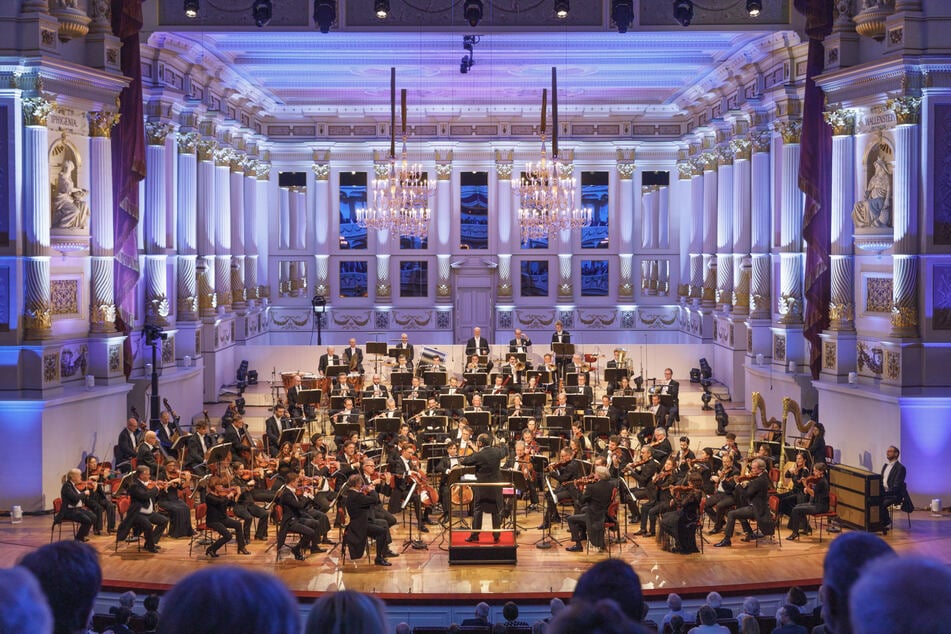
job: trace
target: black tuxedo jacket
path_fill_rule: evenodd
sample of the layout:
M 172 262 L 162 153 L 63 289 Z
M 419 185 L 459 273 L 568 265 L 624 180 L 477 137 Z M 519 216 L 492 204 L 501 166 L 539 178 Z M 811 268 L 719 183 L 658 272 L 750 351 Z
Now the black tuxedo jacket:
M 376 491 L 371 491 L 365 494 L 357 490 L 349 489 L 346 494 L 346 507 L 350 520 L 345 540 L 351 551 L 351 555 L 359 551 L 358 556 L 362 557 L 367 538 L 368 528 L 370 517 L 375 507 L 380 503 L 380 499 Z
M 271 457 L 276 457 L 279 450 L 279 443 L 282 430 L 282 423 L 273 415 L 265 421 L 266 430 L 265 434 L 267 439 L 267 448 L 268 452 Z
M 500 467 L 502 460 L 505 456 L 505 451 L 496 447 L 483 447 L 480 451 L 462 459 L 461 464 L 468 466 L 476 466 L 475 474 L 477 482 L 501 482 L 502 478 Z M 487 501 L 495 501 L 501 509 L 501 489 L 494 487 L 474 487 L 475 491 L 475 498 Z
M 906 467 L 899 461 L 897 461 L 889 474 L 888 480 L 884 482 L 886 492 L 898 496 L 903 496 L 906 487 L 905 480 L 907 473 Z M 881 474 L 884 479 L 886 464 L 881 468 Z
M 520 352 L 527 352 L 527 348 L 531 346 L 532 344 L 531 340 L 523 335 L 520 342 L 514 338 L 510 340 L 509 345 L 509 352 L 515 353 Z
M 560 341 L 559 336 L 557 332 L 552 332 L 551 343 L 562 343 L 566 344 L 571 343 L 571 338 L 570 334 L 566 330 L 562 330 Z
M 183 466 L 183 469 L 190 469 L 204 462 L 205 458 L 205 453 L 202 449 L 201 439 L 201 435 L 196 432 L 189 437 L 187 441 L 187 451 Z M 210 434 L 204 436 L 206 448 L 210 449 L 213 445 Z
M 371 384 L 365 388 L 363 393 L 365 397 L 375 397 L 374 390 L 374 386 L 371 382 Z M 380 397 L 385 398 L 389 398 L 389 392 L 387 386 L 381 383 L 378 386 L 380 390 Z
M 406 344 L 399 343 L 394 347 L 399 350 L 406 356 L 407 361 L 412 362 L 414 358 L 414 350 L 413 345 L 408 343 Z
M 125 462 L 136 456 L 136 449 L 139 443 L 141 436 L 138 432 L 134 434 L 134 440 L 130 435 L 128 429 L 123 429 L 118 437 L 117 446 L 117 451 L 115 457 L 117 464 Z
M 133 476 L 132 483 L 128 486 L 128 490 L 131 500 L 128 512 L 127 517 L 133 517 L 143 509 L 148 507 L 150 501 L 152 504 L 153 512 L 157 512 L 156 499 L 160 493 L 157 487 L 148 487 L 144 484 L 138 478 Z
M 477 346 L 475 338 L 471 337 L 467 341 L 465 354 L 468 358 L 475 354 L 479 354 L 481 356 L 487 356 L 489 353 L 489 342 L 485 337 L 481 337 Z
M 595 524 L 603 522 L 612 498 L 614 489 L 616 485 L 616 481 L 611 479 L 601 480 L 586 485 L 580 499 L 581 504 L 584 508 L 589 522 Z
M 343 365 L 351 366 L 352 361 L 352 357 L 356 355 L 356 371 L 362 374 L 364 371 L 363 365 L 364 355 L 363 350 L 358 347 L 353 353 L 350 347 L 348 347 L 344 350 L 343 357 Z
M 143 441 L 139 445 L 136 452 L 137 465 L 140 466 L 144 465 L 149 467 L 153 478 L 157 475 L 158 465 L 154 452 L 158 451 L 158 447 L 153 449 L 151 445 Z
M 326 371 L 328 367 L 342 365 L 340 356 L 335 354 L 331 358 L 328 354 L 324 354 L 319 357 L 318 370 L 320 374 L 326 375 Z
M 211 493 L 206 493 L 205 498 L 205 502 L 207 506 L 207 510 L 206 523 L 219 523 L 227 519 L 228 506 L 233 505 L 233 500 L 226 497 L 215 495 Z

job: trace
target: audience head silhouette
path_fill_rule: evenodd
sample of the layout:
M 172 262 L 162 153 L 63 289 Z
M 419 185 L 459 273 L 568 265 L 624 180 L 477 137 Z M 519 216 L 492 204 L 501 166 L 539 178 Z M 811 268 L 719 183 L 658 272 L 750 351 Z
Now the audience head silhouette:
M 20 562 L 21 566 L 31 572 L 39 583 L 53 616 L 55 634 L 85 633 L 95 598 L 100 591 L 102 575 L 97 552 L 85 543 L 73 541 L 60 541 L 42 547 L 24 556 Z
M 630 619 L 636 622 L 640 622 L 643 612 L 643 600 L 640 580 L 637 574 L 629 564 L 619 559 L 612 558 L 599 562 L 587 570 L 578 580 L 573 595 L 573 599 L 580 599 L 591 602 L 601 599 L 612 599 L 620 606 Z
M 325 594 L 315 602 L 306 623 L 304 634 L 348 634 L 354 632 L 387 632 L 390 628 L 387 624 L 384 604 L 377 598 L 353 590 L 345 590 Z

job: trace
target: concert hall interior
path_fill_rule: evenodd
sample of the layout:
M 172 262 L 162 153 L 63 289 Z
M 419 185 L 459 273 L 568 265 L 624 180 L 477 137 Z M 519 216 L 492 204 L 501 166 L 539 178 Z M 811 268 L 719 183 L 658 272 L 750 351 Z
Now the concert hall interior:
M 300 563 L 275 545 L 278 524 L 264 518 L 269 542 L 249 538 L 247 564 L 275 572 L 303 597 L 346 586 L 385 594 L 475 597 L 481 591 L 532 598 L 568 595 L 582 567 L 601 558 L 600 547 L 635 564 L 647 590 L 817 586 L 828 529 L 880 531 L 894 547 L 951 561 L 940 519 L 951 497 L 951 198 L 950 3 L 939 0 L 766 0 L 755 18 L 743 0 L 636 0 L 628 17 L 610 0 L 573 0 L 567 19 L 556 16 L 550 0 L 393 0 L 384 20 L 369 0 L 318 3 L 336 9 L 330 20 L 310 1 L 201 0 L 192 19 L 179 0 L 7 0 L 0 7 L 0 431 L 6 450 L 0 464 L 0 565 L 42 544 L 73 469 L 90 490 L 87 456 L 111 463 L 116 500 L 139 483 L 115 478 L 153 455 L 179 462 L 192 479 L 183 513 L 168 524 L 181 535 L 205 496 L 230 508 L 248 484 L 227 485 L 229 453 L 254 471 L 246 502 L 268 516 L 294 461 L 321 463 L 305 497 L 326 502 L 316 533 L 338 541 L 334 514 L 357 503 L 337 494 L 363 458 L 375 458 L 383 479 L 353 488 L 396 518 L 389 550 L 405 549 L 382 581 L 377 566 L 391 563 L 378 534 L 376 555 L 342 561 L 343 542 Z M 667 458 L 653 427 L 664 427 L 674 456 L 684 435 L 697 462 L 673 464 L 672 496 L 717 492 L 725 432 L 735 435 L 742 469 L 765 456 L 771 500 L 797 490 L 796 457 L 830 466 L 820 477 L 839 505 L 820 533 L 790 541 L 785 515 L 773 536 L 747 543 L 715 533 L 716 513 L 688 541 L 645 523 L 658 491 L 634 478 L 648 461 Z M 190 548 L 188 537 L 164 538 L 157 556 L 119 542 L 103 526 L 91 537 L 114 590 L 148 577 L 161 588 L 218 555 L 234 561 L 241 546 Z M 461 438 L 460 417 L 470 426 L 472 446 L 458 453 L 510 461 L 498 499 L 481 464 L 463 488 L 447 449 Z M 615 485 L 614 525 L 585 538 L 581 494 L 597 498 L 599 455 Z M 469 494 L 452 519 L 445 496 Z M 204 420 L 221 436 L 195 443 Z M 160 497 L 175 471 L 159 465 Z M 156 578 L 148 570 L 162 558 L 172 563 Z M 783 563 L 755 566 L 753 551 Z M 487 530 L 465 541 L 477 516 Z M 475 24 L 462 5 L 483 7 Z M 277 456 L 285 440 L 298 456 Z M 342 451 L 355 432 L 356 454 Z M 401 439 L 401 418 L 415 439 Z M 524 437 L 528 458 L 515 458 Z

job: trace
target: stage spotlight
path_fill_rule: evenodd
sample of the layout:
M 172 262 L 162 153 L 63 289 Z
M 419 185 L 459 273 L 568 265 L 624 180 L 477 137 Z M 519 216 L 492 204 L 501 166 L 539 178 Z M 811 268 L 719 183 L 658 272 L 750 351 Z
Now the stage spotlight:
M 246 409 L 246 400 L 242 397 L 238 397 L 235 401 L 236 408 L 239 414 L 245 415 Z
M 746 7 L 748 14 L 751 18 L 755 18 L 759 16 L 762 10 L 762 0 L 747 0 Z
M 463 12 L 464 14 L 464 18 L 471 27 L 476 27 L 479 23 L 483 16 L 483 4 L 482 0 L 465 0 Z
M 701 395 L 701 399 L 703 404 L 702 406 L 702 410 L 709 411 L 713 409 L 709 404 L 713 397 L 712 393 L 708 392 L 708 391 Z
M 554 5 L 554 11 L 556 18 L 561 19 L 565 19 L 568 17 L 570 9 L 569 0 L 555 0 Z
M 717 422 L 717 435 L 726 435 L 726 428 L 729 423 L 729 418 L 722 404 L 718 401 L 714 406 L 715 417 Z
M 634 13 L 633 0 L 612 0 L 611 18 L 615 23 L 619 33 L 626 33 L 634 18 Z
M 711 367 L 705 358 L 701 358 L 699 361 L 701 376 L 704 379 L 710 379 L 712 376 L 712 369 Z
M 690 26 L 693 16 L 693 11 L 694 9 L 692 0 L 674 0 L 673 7 L 674 18 L 684 27 Z
M 258 382 L 258 372 L 255 370 L 249 370 L 247 376 L 247 381 L 248 385 L 256 385 Z
M 701 378 L 699 382 L 705 393 L 710 393 L 710 388 L 712 385 L 712 380 L 705 378 Z
M 198 17 L 199 13 L 199 0 L 184 0 L 184 13 L 186 17 L 190 19 L 194 19 Z
M 252 7 L 252 16 L 256 24 L 259 28 L 268 24 L 272 17 L 272 4 L 271 0 L 254 0 Z
M 321 33 L 328 33 L 336 18 L 336 4 L 335 0 L 314 0 L 314 21 L 318 26 Z
M 689 379 L 691 383 L 700 383 L 700 368 L 692 368 L 689 373 Z
M 375 0 L 375 14 L 378 19 L 383 20 L 387 18 L 390 10 L 390 5 L 389 0 Z

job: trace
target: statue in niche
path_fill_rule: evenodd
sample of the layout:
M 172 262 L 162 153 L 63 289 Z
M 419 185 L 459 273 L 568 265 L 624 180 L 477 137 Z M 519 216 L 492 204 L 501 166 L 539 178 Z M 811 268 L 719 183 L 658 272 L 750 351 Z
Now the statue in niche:
M 74 178 L 75 164 L 72 160 L 67 159 L 63 162 L 56 179 L 52 204 L 53 208 L 53 218 L 52 227 L 62 229 L 76 229 L 85 230 L 88 226 L 90 211 L 86 199 L 89 191 L 76 186 Z
M 874 163 L 872 176 L 868 180 L 864 198 L 855 204 L 852 213 L 853 220 L 855 227 L 863 229 L 887 227 L 891 227 L 892 209 L 891 174 L 889 173 L 887 164 L 883 157 L 879 156 Z

